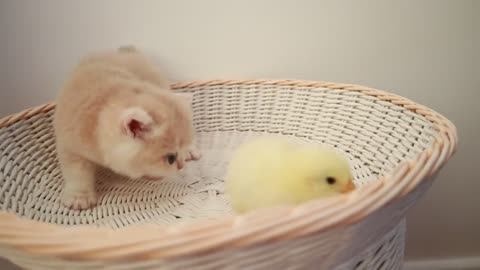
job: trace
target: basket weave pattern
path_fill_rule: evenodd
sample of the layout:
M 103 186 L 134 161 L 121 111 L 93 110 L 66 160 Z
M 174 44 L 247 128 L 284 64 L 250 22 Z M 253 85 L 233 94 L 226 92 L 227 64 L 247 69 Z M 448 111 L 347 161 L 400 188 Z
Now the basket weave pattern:
M 54 104 L 47 104 L 0 120 L 0 254 L 27 268 L 50 269 L 102 269 L 107 266 L 117 269 L 152 269 L 161 266 L 171 269 L 267 269 L 274 266 L 285 269 L 401 269 L 403 257 L 404 217 L 409 208 L 426 192 L 435 174 L 454 152 L 457 144 L 456 128 L 443 116 L 425 107 L 398 96 L 366 87 L 322 82 L 257 80 L 253 81 L 211 81 L 173 85 L 176 91 L 192 92 L 195 127 L 198 133 L 197 143 L 204 157 L 199 161 L 189 164 L 179 176 L 159 182 L 127 179 L 105 170 L 98 171 L 99 205 L 92 210 L 75 211 L 64 208 L 59 202 L 62 180 L 55 153 L 55 143 L 51 124 Z M 264 133 L 282 134 L 306 143 L 323 143 L 335 147 L 347 156 L 354 170 L 354 180 L 359 189 L 351 194 L 315 201 L 296 207 L 279 207 L 242 216 L 233 215 L 224 191 L 223 177 L 232 153 L 238 144 Z

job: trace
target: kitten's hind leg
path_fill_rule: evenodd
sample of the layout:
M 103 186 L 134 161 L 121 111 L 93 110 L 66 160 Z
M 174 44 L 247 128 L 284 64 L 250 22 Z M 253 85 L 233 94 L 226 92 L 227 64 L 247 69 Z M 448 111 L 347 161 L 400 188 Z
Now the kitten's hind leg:
M 89 208 L 95 205 L 97 200 L 97 195 L 95 189 L 95 165 L 88 161 L 80 157 L 69 154 L 63 154 L 59 156 L 61 164 L 64 181 L 63 191 L 61 199 L 62 204 L 73 209 L 80 210 Z

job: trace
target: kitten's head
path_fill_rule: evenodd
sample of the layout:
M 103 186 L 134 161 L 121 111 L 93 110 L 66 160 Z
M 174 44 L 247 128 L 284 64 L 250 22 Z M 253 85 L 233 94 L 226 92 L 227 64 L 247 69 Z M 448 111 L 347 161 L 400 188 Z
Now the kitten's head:
M 142 177 L 156 179 L 173 174 L 184 167 L 193 139 L 193 130 L 191 104 L 192 97 L 190 94 L 170 93 L 166 95 L 141 95 L 137 97 L 137 102 L 133 105 L 123 107 L 117 115 L 113 127 L 117 136 L 111 137 L 112 141 L 104 141 L 103 144 L 109 146 L 104 148 L 104 160 L 106 165 L 118 173 L 134 178 Z

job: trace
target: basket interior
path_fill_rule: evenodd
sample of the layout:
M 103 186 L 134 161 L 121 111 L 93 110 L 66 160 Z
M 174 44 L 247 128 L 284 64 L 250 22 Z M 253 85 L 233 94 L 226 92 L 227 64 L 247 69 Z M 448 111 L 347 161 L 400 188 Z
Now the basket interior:
M 275 133 L 293 137 L 306 143 L 323 143 L 334 147 L 345 154 L 351 162 L 357 186 L 372 180 L 394 168 L 400 162 L 424 150 L 432 141 L 434 131 L 430 122 L 423 117 L 402 107 L 359 92 L 305 87 L 284 87 L 269 85 L 224 85 L 192 88 L 180 90 L 194 93 L 194 122 L 198 133 L 197 142 L 203 156 L 200 161 L 189 163 L 179 176 L 156 182 L 128 179 L 103 169 L 97 173 L 100 202 L 95 208 L 83 211 L 76 211 L 64 208 L 58 201 L 63 184 L 55 153 L 55 141 L 51 124 L 53 111 L 43 112 L 0 129 L 0 206 L 3 211 L 9 211 L 38 221 L 69 225 L 88 224 L 117 228 L 144 222 L 163 224 L 193 221 L 206 218 L 214 218 L 231 214 L 231 209 L 224 193 L 224 176 L 232 153 L 238 145 L 256 136 L 266 133 Z

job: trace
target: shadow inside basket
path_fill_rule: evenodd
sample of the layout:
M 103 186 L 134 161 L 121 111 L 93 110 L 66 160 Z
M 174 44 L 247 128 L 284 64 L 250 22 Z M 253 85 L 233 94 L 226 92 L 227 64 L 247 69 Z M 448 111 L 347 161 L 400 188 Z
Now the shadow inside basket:
M 28 133 L 21 136 L 9 136 L 10 142 L 2 152 L 11 154 L 4 157 L 1 162 L 8 160 L 1 175 L 2 185 L 2 204 L 4 209 L 34 220 L 51 223 L 70 225 L 87 224 L 117 228 L 139 223 L 170 224 L 180 222 L 188 222 L 203 219 L 213 219 L 233 214 L 225 191 L 224 177 L 231 156 L 238 145 L 264 133 L 252 132 L 199 132 L 197 136 L 197 144 L 203 155 L 199 161 L 189 162 L 178 176 L 156 181 L 142 179 L 134 180 L 116 174 L 106 169 L 100 169 L 97 173 L 97 190 L 100 198 L 97 206 L 91 209 L 80 211 L 68 209 L 59 202 L 63 181 L 55 153 L 55 141 L 51 123 L 52 113 L 39 115 L 12 125 L 1 133 L 11 132 L 18 133 L 24 131 Z M 356 184 L 360 185 L 365 182 L 376 177 L 362 161 L 345 152 L 350 161 L 353 169 Z M 303 142 L 308 143 L 305 139 L 298 138 Z M 32 130 L 32 125 L 39 126 Z

